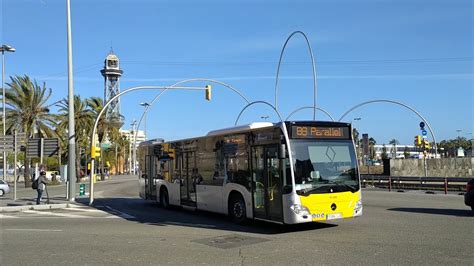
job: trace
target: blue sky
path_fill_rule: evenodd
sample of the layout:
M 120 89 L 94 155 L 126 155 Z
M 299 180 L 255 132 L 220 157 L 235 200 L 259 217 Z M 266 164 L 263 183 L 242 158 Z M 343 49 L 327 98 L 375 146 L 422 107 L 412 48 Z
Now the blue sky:
M 431 124 L 438 140 L 457 137 L 459 129 L 461 136 L 472 138 L 474 113 L 473 106 L 473 6 L 470 0 L 355 1 L 228 1 L 72 0 L 72 16 L 74 79 L 75 93 L 83 97 L 98 96 L 103 97 L 104 83 L 100 71 L 111 46 L 120 59 L 124 74 L 121 80 L 121 89 L 143 85 L 169 85 L 179 80 L 191 78 L 213 78 L 229 84 L 238 89 L 252 101 L 263 100 L 273 104 L 276 69 L 281 49 L 287 37 L 295 30 L 301 30 L 308 36 L 317 62 L 318 85 L 317 106 L 327 110 L 337 119 L 348 109 L 361 102 L 374 99 L 386 99 L 400 101 L 418 110 Z M 67 96 L 66 5 L 66 0 L 1 0 L 0 42 L 16 47 L 17 52 L 6 55 L 6 75 L 29 75 L 53 90 L 51 103 Z M 204 101 L 204 92 L 188 91 L 169 91 L 151 108 L 147 121 L 148 136 L 174 139 L 197 136 L 214 129 L 232 126 L 245 102 L 230 90 L 220 86 L 213 86 L 213 98 L 211 102 Z M 297 35 L 287 46 L 280 74 L 278 103 L 280 111 L 284 117 L 299 107 L 312 105 L 313 93 L 310 58 L 303 38 Z M 389 104 L 373 104 L 355 110 L 346 117 L 346 122 L 361 117 L 355 124 L 362 133 L 367 133 L 381 144 L 396 138 L 403 144 L 413 143 L 413 136 L 419 134 L 419 118 L 408 110 Z M 138 119 L 143 109 L 138 103 L 151 100 L 158 91 L 130 93 L 121 99 L 121 107 L 128 128 L 132 119 Z M 268 121 L 278 121 L 277 116 L 266 106 L 256 105 L 244 113 L 240 122 L 262 121 L 262 116 L 269 116 Z M 294 119 L 312 119 L 312 110 L 296 113 Z M 317 120 L 327 120 L 325 114 L 317 113 Z M 202 86 L 206 83 L 191 83 L 190 86 Z

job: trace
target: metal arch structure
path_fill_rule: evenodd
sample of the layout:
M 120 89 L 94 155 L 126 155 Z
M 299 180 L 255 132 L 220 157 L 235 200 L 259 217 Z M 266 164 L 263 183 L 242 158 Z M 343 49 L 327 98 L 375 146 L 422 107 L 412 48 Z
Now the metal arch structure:
M 302 107 L 295 110 L 291 113 L 290 113 L 286 119 L 287 120 L 294 114 L 302 110 L 307 109 L 313 109 L 316 107 L 312 106 L 308 106 L 306 107 Z M 323 112 L 324 113 L 334 122 L 335 120 L 328 111 L 325 110 L 321 108 L 317 107 L 316 108 L 316 109 Z
M 339 120 L 337 121 L 341 121 L 347 114 L 356 109 L 362 106 L 373 103 L 389 103 L 398 105 L 404 107 L 408 109 L 417 115 L 427 126 L 429 130 L 434 142 L 435 154 L 435 158 L 439 157 L 438 156 L 438 150 L 436 138 L 433 130 L 430 124 L 418 111 L 411 107 L 403 103 L 397 101 L 391 100 L 382 99 L 378 99 L 376 100 L 372 100 L 364 102 L 361 103 L 351 108 L 343 114 Z
M 317 119 L 316 118 L 316 105 L 317 91 L 317 87 L 316 70 L 315 61 L 310 43 L 306 35 L 301 31 L 295 31 L 287 38 L 281 51 L 281 52 L 277 69 L 275 85 L 275 106 L 274 104 L 275 109 L 278 109 L 278 88 L 279 74 L 282 60 L 285 49 L 290 39 L 297 34 L 299 34 L 303 36 L 307 44 L 311 59 L 312 65 L 313 84 L 314 90 L 313 108 L 314 108 L 313 116 L 313 120 Z
M 246 109 L 251 106 L 257 104 L 264 104 L 272 108 L 277 114 L 281 122 L 283 122 L 284 121 L 281 115 L 277 109 L 276 108 L 276 107 L 269 103 L 265 101 L 255 101 L 248 104 L 242 109 L 237 118 L 235 122 L 234 126 L 236 126 L 241 116 Z
M 241 116 L 246 109 L 251 106 L 257 104 L 264 104 L 272 108 L 277 114 L 282 124 L 283 132 L 285 138 L 286 144 L 287 142 L 289 160 L 290 162 L 294 162 L 293 161 L 288 131 L 286 125 L 283 120 L 281 115 L 276 108 L 276 107 L 269 103 L 265 101 L 255 101 L 248 104 L 242 109 L 237 118 L 234 125 L 236 126 Z M 292 180 L 292 190 L 294 194 L 296 191 L 295 181 L 293 177 Z M 294 173 L 294 167 L 292 163 L 290 163 L 290 169 L 291 173 Z
M 193 79 L 188 79 L 180 81 L 177 82 L 169 86 L 168 88 L 173 88 L 177 86 L 185 83 L 194 82 L 206 82 L 218 84 L 230 89 L 231 90 L 236 93 L 243 99 L 248 103 L 246 104 L 250 103 L 250 102 L 247 97 L 246 97 L 238 90 L 230 85 L 223 82 L 211 79 L 201 78 L 195 78 Z M 154 97 L 150 103 L 145 108 L 143 113 L 139 120 L 137 125 L 137 129 L 135 133 L 134 142 L 134 147 L 136 147 L 136 140 L 139 128 L 143 119 L 147 113 L 148 111 L 154 104 L 162 95 L 162 94 L 168 90 L 169 89 L 165 89 L 162 91 Z
M 138 87 L 133 87 L 125 90 L 117 94 L 108 101 L 107 102 L 97 116 L 92 130 L 91 139 L 91 145 L 90 150 L 92 151 L 95 144 L 94 138 L 100 118 L 114 100 L 125 94 L 133 91 L 142 90 L 158 90 L 171 89 L 194 90 L 205 90 L 205 88 L 193 87 L 176 87 L 178 86 L 172 88 L 164 86 L 136 86 Z M 91 160 L 91 167 L 90 184 L 89 205 L 92 205 L 94 198 L 94 169 L 95 158 L 92 155 Z

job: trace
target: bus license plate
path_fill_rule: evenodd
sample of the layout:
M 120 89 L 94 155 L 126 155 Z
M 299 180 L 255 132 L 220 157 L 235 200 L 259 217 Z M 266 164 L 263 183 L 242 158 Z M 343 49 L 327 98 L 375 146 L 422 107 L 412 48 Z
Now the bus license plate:
M 333 214 L 328 214 L 327 216 L 327 220 L 339 219 L 343 218 L 342 213 L 335 213 Z

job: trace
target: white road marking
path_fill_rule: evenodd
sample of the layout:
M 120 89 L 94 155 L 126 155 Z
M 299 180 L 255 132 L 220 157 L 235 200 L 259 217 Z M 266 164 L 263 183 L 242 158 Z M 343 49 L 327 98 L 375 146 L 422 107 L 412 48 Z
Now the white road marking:
M 121 217 L 125 219 L 133 219 L 137 218 L 133 216 L 119 211 L 110 207 L 110 206 L 105 205 L 106 208 L 114 212 L 117 212 L 119 217 Z
M 89 218 L 91 217 L 86 216 L 71 214 L 63 213 L 59 213 L 43 211 L 28 210 L 22 212 L 27 213 L 39 215 L 46 215 L 63 217 L 72 218 Z
M 63 230 L 47 229 L 6 229 L 6 231 L 20 231 L 37 232 L 62 232 Z
M 16 216 L 12 216 L 1 214 L 0 215 L 0 219 L 7 218 L 19 218 Z
M 108 206 L 103 206 L 111 211 L 112 213 L 105 211 L 97 209 L 93 209 L 87 206 L 79 206 L 75 207 L 72 207 L 65 209 L 73 212 L 74 213 L 55 212 L 39 210 L 27 210 L 20 212 L 28 215 L 24 216 L 18 215 L 16 216 L 0 214 L 0 218 L 10 219 L 15 218 L 15 219 L 22 218 L 56 218 L 95 219 L 117 219 L 121 218 L 128 219 L 134 219 L 135 217 L 119 211 L 112 208 Z M 103 214 L 103 216 L 86 216 L 90 214 Z
M 70 207 L 65 210 L 68 210 L 83 212 L 88 212 L 103 213 L 107 213 L 101 210 L 95 209 L 87 209 L 87 207 Z

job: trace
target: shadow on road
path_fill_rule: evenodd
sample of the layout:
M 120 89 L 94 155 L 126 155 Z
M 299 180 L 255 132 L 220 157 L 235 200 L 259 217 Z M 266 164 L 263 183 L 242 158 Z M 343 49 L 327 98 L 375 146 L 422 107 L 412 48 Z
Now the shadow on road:
M 338 226 L 334 224 L 320 223 L 313 223 L 294 225 L 282 225 L 259 221 L 250 221 L 243 225 L 232 223 L 227 216 L 203 211 L 192 211 L 184 210 L 178 207 L 167 209 L 160 208 L 157 204 L 137 198 L 99 198 L 94 201 L 93 207 L 110 213 L 114 215 L 120 215 L 120 213 L 125 213 L 124 219 L 149 225 L 164 226 L 170 225 L 191 227 L 253 233 L 262 234 L 279 234 L 311 230 L 320 230 Z M 87 201 L 79 200 L 79 203 L 87 205 Z
M 467 217 L 474 217 L 474 212 L 470 210 L 449 209 L 445 209 L 425 208 L 392 208 L 387 210 L 392 211 L 406 212 L 417 213 L 423 213 L 427 214 L 444 215 L 450 216 Z

